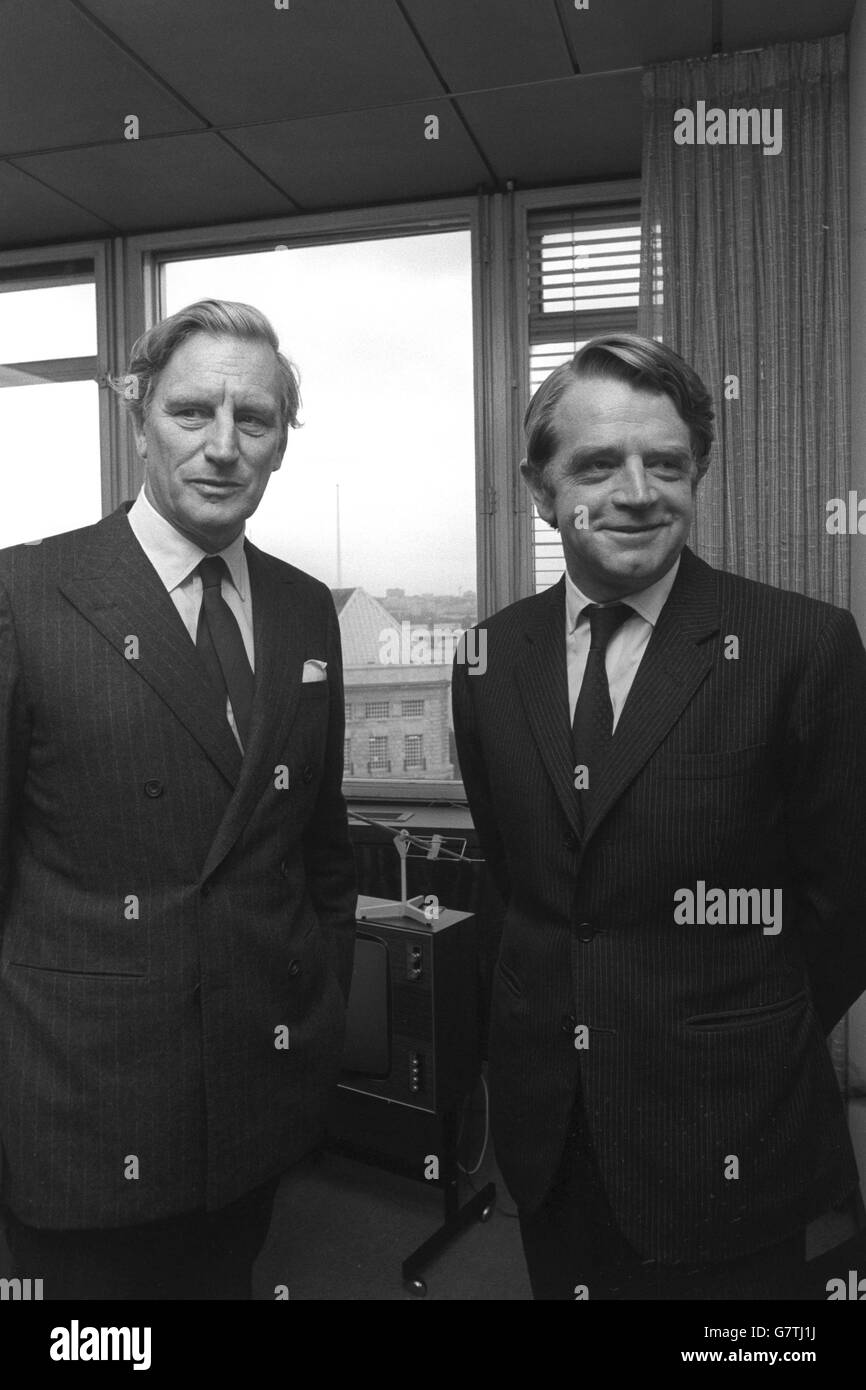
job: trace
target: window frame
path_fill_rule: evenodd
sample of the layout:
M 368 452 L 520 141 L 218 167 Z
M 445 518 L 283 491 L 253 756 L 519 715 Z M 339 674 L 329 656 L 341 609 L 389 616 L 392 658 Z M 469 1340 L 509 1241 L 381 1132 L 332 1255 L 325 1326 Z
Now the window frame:
M 96 356 L 39 359 L 33 362 L 4 364 L 30 377 L 29 384 L 92 380 L 97 383 L 100 451 L 100 479 L 102 515 L 107 515 L 118 506 L 121 481 L 126 471 L 125 450 L 119 447 L 118 415 L 114 393 L 108 386 L 108 376 L 118 374 L 126 357 L 123 283 L 118 264 L 123 249 L 120 241 L 90 240 L 0 251 L 0 275 L 6 271 L 24 272 L 13 288 L 22 290 L 89 282 L 91 277 L 80 272 L 63 273 L 62 266 L 79 261 L 92 261 L 96 307 Z

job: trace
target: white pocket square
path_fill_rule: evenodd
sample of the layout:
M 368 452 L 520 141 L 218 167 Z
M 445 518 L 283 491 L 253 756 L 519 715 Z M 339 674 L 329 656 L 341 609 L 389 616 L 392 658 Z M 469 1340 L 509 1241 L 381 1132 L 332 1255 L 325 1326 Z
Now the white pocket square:
M 302 676 L 302 683 L 317 681 L 323 681 L 327 679 L 327 662 L 317 659 L 309 659 L 304 662 Z

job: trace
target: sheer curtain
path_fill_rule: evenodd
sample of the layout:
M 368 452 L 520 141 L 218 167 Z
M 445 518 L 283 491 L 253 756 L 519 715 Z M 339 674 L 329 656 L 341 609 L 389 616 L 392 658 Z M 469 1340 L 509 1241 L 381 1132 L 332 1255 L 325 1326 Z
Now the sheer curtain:
M 641 331 L 669 343 L 699 370 L 715 401 L 717 437 L 708 473 L 699 491 L 692 547 L 711 564 L 844 606 L 848 603 L 848 539 L 826 532 L 828 500 L 847 497 L 849 482 L 847 131 L 846 39 L 844 35 L 812 43 L 796 43 L 711 59 L 665 63 L 645 71 L 642 201 Z M 743 108 L 781 112 L 781 150 L 765 154 L 763 144 L 675 143 L 677 110 L 696 112 L 695 135 L 713 120 L 712 137 L 732 132 L 728 112 Z M 711 107 L 724 111 L 724 122 L 714 122 Z

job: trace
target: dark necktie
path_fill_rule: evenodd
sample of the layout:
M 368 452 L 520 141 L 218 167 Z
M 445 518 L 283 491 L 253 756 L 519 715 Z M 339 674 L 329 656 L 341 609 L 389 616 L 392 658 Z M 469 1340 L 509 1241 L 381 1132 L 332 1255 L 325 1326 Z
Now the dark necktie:
M 225 561 L 221 556 L 210 556 L 202 559 L 197 568 L 202 580 L 203 593 L 196 635 L 196 647 L 203 659 L 213 684 L 230 702 L 237 730 L 244 748 L 247 746 L 253 697 L 254 678 L 238 623 L 221 592 L 221 578 L 228 573 Z
M 585 824 L 588 802 L 597 786 L 612 736 L 613 714 L 605 665 L 605 655 L 608 644 L 615 632 L 635 611 L 627 605 L 615 604 L 604 608 L 594 605 L 588 607 L 591 641 L 584 674 L 575 709 L 572 728 L 575 766 L 586 767 L 589 776 L 582 779 L 588 782 L 585 788 L 577 787 L 578 801 Z

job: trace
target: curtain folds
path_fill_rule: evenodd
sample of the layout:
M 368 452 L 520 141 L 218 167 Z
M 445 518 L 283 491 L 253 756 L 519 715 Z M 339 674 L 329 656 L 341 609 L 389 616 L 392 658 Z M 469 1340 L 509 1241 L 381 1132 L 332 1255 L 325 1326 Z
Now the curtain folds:
M 698 370 L 714 397 L 717 436 L 708 473 L 700 487 L 691 544 L 707 562 L 743 575 L 848 606 L 848 538 L 827 532 L 827 502 L 848 495 L 850 439 L 848 384 L 847 42 L 844 35 L 816 42 L 778 45 L 758 52 L 661 64 L 644 72 L 644 134 L 642 176 L 641 332 L 664 339 Z M 726 113 L 712 133 L 730 136 L 733 109 L 781 111 L 781 149 L 765 155 L 763 143 L 697 143 L 715 109 Z M 673 133 L 689 134 L 681 110 L 695 112 L 695 143 L 676 143 Z M 767 115 L 766 144 L 775 119 Z

